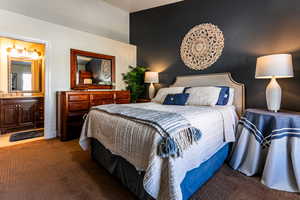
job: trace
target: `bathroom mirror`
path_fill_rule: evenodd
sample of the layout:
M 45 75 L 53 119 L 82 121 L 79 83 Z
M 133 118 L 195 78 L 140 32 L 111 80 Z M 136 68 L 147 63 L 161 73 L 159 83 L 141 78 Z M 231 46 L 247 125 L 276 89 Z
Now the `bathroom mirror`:
M 71 89 L 110 89 L 114 88 L 115 78 L 115 57 L 106 55 L 89 52 L 73 49 L 71 49 Z
M 8 70 L 9 74 L 8 83 L 8 88 L 10 93 L 14 92 L 31 93 L 37 93 L 41 92 L 41 71 L 42 65 L 41 60 L 34 60 L 19 58 L 8 57 Z

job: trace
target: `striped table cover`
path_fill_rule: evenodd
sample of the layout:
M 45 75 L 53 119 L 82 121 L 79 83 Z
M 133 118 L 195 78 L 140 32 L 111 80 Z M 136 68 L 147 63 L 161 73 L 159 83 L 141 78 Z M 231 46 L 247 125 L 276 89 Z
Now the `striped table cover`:
M 300 192 L 300 115 L 295 113 L 277 113 L 254 109 L 247 109 L 243 117 L 240 119 L 236 134 L 237 140 L 232 151 L 229 164 L 234 169 L 239 171 L 248 176 L 261 175 L 261 182 L 270 188 L 292 192 Z

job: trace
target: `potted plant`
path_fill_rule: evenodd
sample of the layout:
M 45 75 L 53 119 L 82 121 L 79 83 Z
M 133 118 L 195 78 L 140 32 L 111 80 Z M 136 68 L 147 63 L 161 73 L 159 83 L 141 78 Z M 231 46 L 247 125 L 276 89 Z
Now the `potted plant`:
M 143 95 L 145 94 L 146 87 L 144 83 L 144 76 L 145 72 L 149 69 L 146 67 L 139 66 L 135 67 L 129 66 L 129 72 L 125 73 L 122 74 L 123 78 L 124 81 L 127 85 L 126 89 L 130 91 L 131 95 L 131 102 L 136 103 L 137 99 Z

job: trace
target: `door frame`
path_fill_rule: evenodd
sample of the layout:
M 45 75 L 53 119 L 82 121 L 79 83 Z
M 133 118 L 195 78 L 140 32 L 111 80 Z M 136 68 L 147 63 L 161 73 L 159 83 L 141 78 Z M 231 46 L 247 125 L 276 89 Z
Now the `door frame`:
M 54 107 L 55 103 L 53 102 L 55 99 L 52 94 L 51 91 L 51 59 L 50 54 L 51 46 L 49 41 L 41 40 L 23 36 L 16 34 L 7 33 L 3 32 L 0 32 L 0 37 L 4 37 L 13 39 L 18 40 L 26 41 L 27 42 L 40 43 L 45 45 L 45 68 L 44 75 L 45 79 L 44 102 L 44 135 L 45 139 L 55 138 L 56 136 L 56 129 L 51 129 L 51 118 L 55 118 L 56 114 L 55 116 L 56 110 L 55 112 L 51 112 L 51 111 Z M 54 123 L 52 126 L 56 127 Z

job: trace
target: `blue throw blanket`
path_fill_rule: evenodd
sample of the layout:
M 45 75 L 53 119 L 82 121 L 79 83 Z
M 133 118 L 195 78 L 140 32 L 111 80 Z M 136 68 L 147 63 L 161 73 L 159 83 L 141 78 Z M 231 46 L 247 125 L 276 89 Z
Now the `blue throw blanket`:
M 181 115 L 177 113 L 163 111 L 159 111 L 139 108 L 132 107 L 124 105 L 111 104 L 107 105 L 98 106 L 91 108 L 94 110 L 98 110 L 106 112 L 110 114 L 118 115 L 129 119 L 134 121 L 148 125 L 156 129 L 156 131 L 161 135 L 162 139 L 158 146 L 158 155 L 163 158 L 171 156 L 176 157 L 181 156 L 184 149 L 200 139 L 201 137 L 201 132 L 199 129 L 192 127 L 188 120 Z

